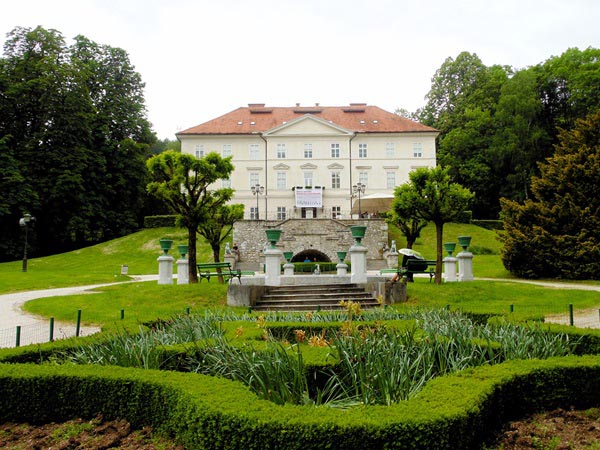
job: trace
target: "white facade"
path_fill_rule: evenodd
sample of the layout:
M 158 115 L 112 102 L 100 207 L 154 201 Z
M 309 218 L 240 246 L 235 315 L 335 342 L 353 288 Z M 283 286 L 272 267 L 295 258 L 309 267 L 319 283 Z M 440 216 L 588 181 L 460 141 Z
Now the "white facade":
M 374 107 L 353 103 L 364 109 L 346 110 L 340 107 L 325 107 L 302 114 L 303 109 L 283 108 L 268 109 L 258 105 L 263 110 L 253 113 L 252 104 L 200 126 L 178 133 L 183 153 L 201 156 L 214 151 L 224 156 L 232 155 L 235 168 L 230 180 L 221 180 L 214 187 L 231 187 L 236 191 L 232 203 L 242 203 L 245 207 L 245 219 L 280 220 L 291 218 L 350 218 L 352 206 L 356 199 L 351 188 L 359 182 L 367 186 L 362 196 L 373 194 L 393 194 L 395 187 L 407 181 L 409 172 L 420 167 L 434 167 L 436 163 L 436 145 L 437 131 Z M 296 190 L 311 187 L 314 197 L 322 196 L 320 206 L 314 208 L 300 206 Z M 253 194 L 251 187 L 258 184 L 265 188 L 262 194 Z M 341 120 L 327 120 L 327 112 Z M 357 126 L 350 129 L 349 120 L 356 120 Z M 378 211 L 363 210 L 375 215 Z

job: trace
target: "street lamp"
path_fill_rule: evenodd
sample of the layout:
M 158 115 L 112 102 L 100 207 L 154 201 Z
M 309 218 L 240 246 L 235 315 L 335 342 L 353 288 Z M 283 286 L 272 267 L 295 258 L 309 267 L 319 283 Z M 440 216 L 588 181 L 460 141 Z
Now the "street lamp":
M 264 187 L 259 184 L 255 185 L 251 187 L 252 194 L 256 196 L 256 215 L 255 219 L 259 221 L 259 195 L 265 194 L 264 193 Z
M 361 194 L 365 194 L 366 184 L 359 182 L 357 184 L 353 185 L 352 190 L 353 190 L 353 194 L 354 196 L 358 196 L 359 210 L 359 219 L 361 216 Z
M 31 215 L 27 213 L 19 220 L 19 224 L 25 231 L 24 254 L 22 266 L 22 272 L 27 272 L 27 258 L 28 236 L 28 232 L 29 224 L 35 222 L 35 217 L 31 216 Z

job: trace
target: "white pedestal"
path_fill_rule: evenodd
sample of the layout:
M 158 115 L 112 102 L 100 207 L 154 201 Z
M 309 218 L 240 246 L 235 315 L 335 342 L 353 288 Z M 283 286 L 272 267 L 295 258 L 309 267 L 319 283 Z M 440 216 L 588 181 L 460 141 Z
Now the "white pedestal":
M 236 269 L 236 265 L 237 259 L 235 255 L 233 254 L 226 254 L 223 259 L 224 262 L 229 262 L 230 264 L 232 269 Z
M 293 276 L 294 274 L 294 268 L 295 268 L 294 264 L 288 263 L 287 263 L 283 265 L 284 271 L 284 276 Z
M 279 286 L 281 283 L 280 264 L 282 256 L 283 256 L 281 251 L 277 249 L 269 249 L 264 251 L 265 261 L 265 286 Z
M 399 261 L 398 263 L 398 258 L 399 254 L 396 252 L 387 252 L 386 257 L 387 267 L 391 269 L 391 268 L 395 268 L 398 267 Z
M 189 284 L 189 261 L 186 259 L 181 259 L 176 261 L 177 267 L 177 284 Z
M 444 278 L 445 282 L 457 282 L 457 257 L 448 256 L 443 259 L 444 269 Z
M 173 269 L 174 257 L 167 255 L 162 255 L 157 259 L 159 266 L 159 275 L 158 284 L 173 284 Z
M 344 263 L 340 263 L 336 265 L 337 273 L 338 276 L 343 275 L 347 275 L 348 266 Z
M 457 255 L 458 263 L 458 281 L 474 281 L 472 262 L 473 258 L 473 254 L 470 252 L 466 252 L 462 251 Z
M 351 264 L 351 283 L 355 283 L 362 284 L 367 282 L 367 248 L 361 245 L 354 245 L 349 249 Z

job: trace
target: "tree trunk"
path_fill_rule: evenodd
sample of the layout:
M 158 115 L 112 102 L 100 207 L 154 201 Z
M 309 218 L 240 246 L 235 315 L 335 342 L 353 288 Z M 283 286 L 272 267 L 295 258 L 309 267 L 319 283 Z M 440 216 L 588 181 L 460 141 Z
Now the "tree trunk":
M 218 246 L 215 247 L 211 246 L 213 253 L 213 261 L 216 262 L 220 262 L 220 247 Z M 221 274 L 221 269 L 216 269 L 219 274 L 218 279 L 219 283 L 223 284 L 224 283 L 224 279 L 222 275 Z
M 188 227 L 188 242 L 189 250 L 188 248 L 189 256 L 189 264 L 188 268 L 189 280 L 190 284 L 193 283 L 198 283 L 197 268 L 196 243 L 197 239 L 196 232 L 196 227 Z
M 435 280 L 435 284 L 440 285 L 442 281 L 442 265 L 443 247 L 442 243 L 443 239 L 443 228 L 444 222 L 437 223 L 436 221 L 435 225 L 436 229 L 436 259 Z

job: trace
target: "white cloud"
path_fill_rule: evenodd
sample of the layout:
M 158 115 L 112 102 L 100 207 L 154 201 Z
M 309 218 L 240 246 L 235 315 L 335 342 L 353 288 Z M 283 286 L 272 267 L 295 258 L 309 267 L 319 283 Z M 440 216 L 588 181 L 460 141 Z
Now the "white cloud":
M 0 24 L 2 37 L 16 26 L 56 28 L 68 38 L 81 34 L 97 42 L 124 48 L 146 83 L 146 101 L 150 118 L 159 137 L 173 138 L 176 131 L 201 123 L 250 102 L 261 102 L 281 106 L 319 102 L 324 105 L 338 105 L 361 101 L 393 111 L 397 107 L 414 110 L 423 105 L 433 75 L 447 57 L 455 57 L 462 51 L 477 53 L 484 63 L 509 65 L 519 68 L 536 64 L 571 47 L 600 47 L 600 29 L 595 22 L 600 15 L 600 3 L 595 0 L 572 0 L 568 3 L 555 0 L 505 0 L 501 2 L 431 0 L 427 2 L 399 0 L 303 0 L 257 0 L 250 2 L 239 0 L 172 0 L 168 2 L 153 0 L 53 0 L 4 3 Z

